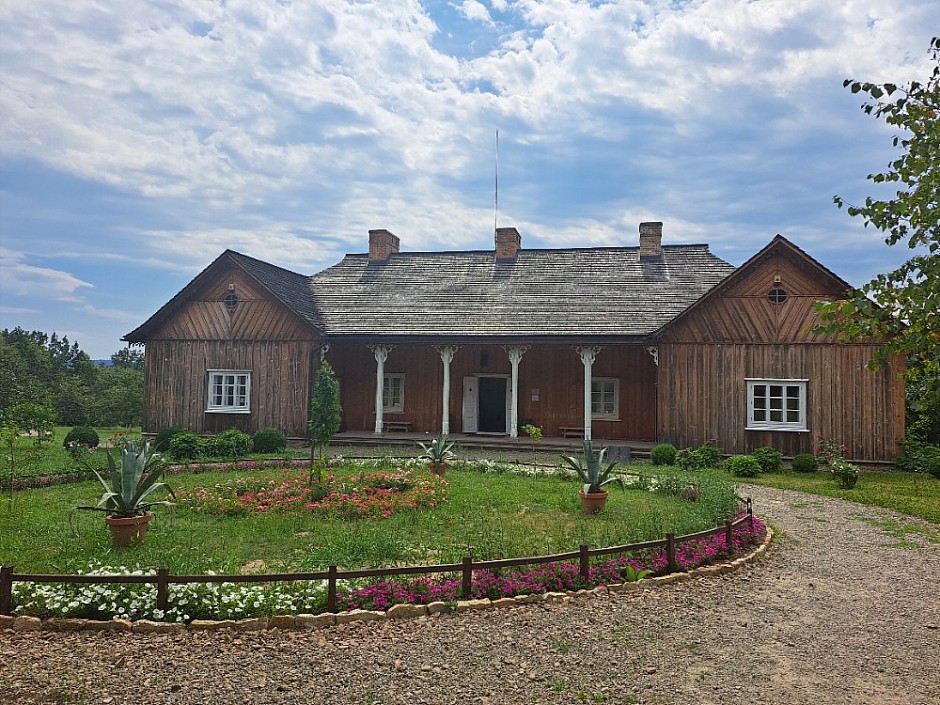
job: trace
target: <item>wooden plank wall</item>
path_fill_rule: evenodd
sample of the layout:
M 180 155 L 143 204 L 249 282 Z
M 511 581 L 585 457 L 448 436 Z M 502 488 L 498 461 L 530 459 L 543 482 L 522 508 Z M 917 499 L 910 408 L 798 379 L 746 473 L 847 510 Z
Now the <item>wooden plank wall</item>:
M 772 446 L 788 455 L 815 451 L 817 435 L 823 434 L 847 445 L 853 458 L 861 460 L 891 460 L 897 455 L 897 443 L 904 435 L 904 387 L 896 382 L 903 368 L 899 365 L 874 373 L 865 368 L 875 346 L 698 344 L 660 345 L 660 368 L 670 370 L 670 374 L 660 373 L 658 440 L 671 442 L 678 447 L 692 447 L 716 438 L 725 452 L 743 454 L 762 446 Z M 807 432 L 746 431 L 747 410 L 746 379 L 754 377 L 807 379 Z
M 178 426 L 202 434 L 214 434 L 232 427 L 248 432 L 269 426 L 281 429 L 290 437 L 306 437 L 311 357 L 318 344 L 312 329 L 240 270 L 233 267 L 220 267 L 211 280 L 176 312 L 146 344 L 144 432 L 156 432 L 168 426 Z M 228 414 L 206 413 L 208 369 L 236 369 L 252 371 L 251 414 Z M 229 293 L 231 284 L 239 300 L 238 304 L 230 314 L 222 299 Z
M 891 368 L 873 373 L 865 368 L 877 345 L 844 345 L 832 339 L 814 337 L 809 329 L 816 319 L 813 301 L 842 295 L 842 286 L 829 274 L 784 250 L 756 262 L 751 270 L 716 295 L 705 299 L 664 333 L 659 348 L 658 439 L 681 447 L 696 446 L 715 438 L 727 453 L 745 453 L 764 445 L 772 446 L 788 455 L 813 451 L 820 432 L 847 445 L 853 458 L 861 460 L 892 460 L 898 453 L 897 443 L 904 435 L 904 391 L 901 361 L 894 361 Z M 807 379 L 807 433 L 745 431 L 747 415 L 746 378 Z M 782 304 L 771 304 L 766 295 L 772 288 L 784 288 L 790 297 Z
M 583 367 L 579 356 L 570 345 L 532 344 L 522 359 L 519 370 L 519 423 L 531 422 L 541 426 L 545 435 L 559 435 L 561 426 L 583 426 Z M 654 440 L 655 430 L 655 390 L 656 368 L 649 353 L 639 345 L 604 345 L 593 366 L 594 377 L 615 377 L 620 379 L 620 421 L 594 421 L 592 434 L 598 439 Z M 408 343 L 393 347 L 385 364 L 385 372 L 405 374 L 404 412 L 400 414 L 386 414 L 384 418 L 409 420 L 417 432 L 438 433 L 441 427 L 442 411 L 443 363 L 432 345 Z M 366 431 L 374 429 L 375 357 L 364 343 L 332 343 L 327 358 L 339 376 L 345 429 Z M 511 375 L 511 364 L 501 344 L 475 344 L 460 346 L 451 365 L 450 424 L 452 432 L 461 432 L 463 377 L 473 375 Z M 533 400 L 534 390 L 538 390 L 538 400 Z

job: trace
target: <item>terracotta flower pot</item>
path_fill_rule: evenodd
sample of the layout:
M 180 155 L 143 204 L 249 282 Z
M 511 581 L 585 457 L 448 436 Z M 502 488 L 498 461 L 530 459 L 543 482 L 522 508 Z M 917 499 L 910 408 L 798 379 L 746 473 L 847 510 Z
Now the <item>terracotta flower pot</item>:
M 153 513 L 131 517 L 118 517 L 109 515 L 105 518 L 112 535 L 112 543 L 114 547 L 126 547 L 140 544 L 145 536 L 150 522 L 153 518 Z
M 600 513 L 605 507 L 609 492 L 605 490 L 594 493 L 586 493 L 580 489 L 579 495 L 584 513 L 590 515 Z
M 442 476 L 447 468 L 446 463 L 438 463 L 430 462 L 429 465 L 430 470 L 434 475 L 438 476 Z

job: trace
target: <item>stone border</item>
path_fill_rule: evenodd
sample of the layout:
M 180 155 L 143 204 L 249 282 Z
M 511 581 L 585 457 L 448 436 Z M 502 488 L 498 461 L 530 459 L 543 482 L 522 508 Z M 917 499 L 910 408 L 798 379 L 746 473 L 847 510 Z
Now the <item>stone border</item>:
M 240 632 L 251 632 L 269 629 L 295 630 L 300 629 L 311 630 L 358 622 L 419 618 L 451 613 L 462 613 L 484 609 L 497 609 L 536 603 L 568 603 L 577 598 L 617 593 L 636 592 L 640 589 L 729 573 L 760 558 L 770 547 L 774 533 L 768 525 L 764 541 L 751 552 L 730 562 L 700 567 L 687 572 L 679 572 L 638 581 L 600 586 L 591 590 L 583 589 L 575 591 L 523 595 L 492 600 L 487 598 L 424 604 L 395 604 L 386 611 L 354 610 L 341 613 L 283 615 L 235 620 L 194 620 L 188 624 L 142 620 L 133 621 L 122 619 L 104 621 L 73 618 L 50 618 L 45 620 L 29 616 L 0 616 L 0 630 L 10 629 L 15 632 L 37 631 L 54 632 L 129 632 L 141 634 L 174 634 L 186 632 L 211 632 L 228 629 Z

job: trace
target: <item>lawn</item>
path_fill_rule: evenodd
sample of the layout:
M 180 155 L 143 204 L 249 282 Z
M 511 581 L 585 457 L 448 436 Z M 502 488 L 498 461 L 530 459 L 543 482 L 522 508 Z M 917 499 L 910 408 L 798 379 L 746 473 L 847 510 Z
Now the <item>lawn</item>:
M 822 468 L 814 473 L 802 473 L 786 472 L 767 474 L 754 478 L 733 478 L 729 475 L 725 475 L 729 480 L 843 499 L 867 505 L 885 508 L 940 524 L 940 481 L 927 474 L 883 470 L 862 472 L 855 488 L 848 490 L 840 489 L 830 473 Z
M 468 554 L 479 560 L 570 551 L 582 543 L 597 547 L 662 538 L 666 532 L 689 533 L 716 526 L 737 508 L 732 485 L 711 472 L 696 476 L 700 497 L 694 502 L 665 493 L 638 489 L 613 490 L 605 513 L 587 518 L 581 511 L 575 480 L 549 473 L 534 477 L 505 472 L 479 472 L 480 465 L 468 464 L 462 469 L 450 468 L 445 476 L 447 501 L 432 509 L 397 512 L 387 519 L 345 520 L 308 511 L 251 513 L 244 516 L 215 516 L 179 506 L 174 509 L 156 508 L 157 516 L 142 546 L 132 549 L 113 549 L 100 512 L 73 512 L 74 534 L 70 528 L 69 509 L 78 504 L 93 504 L 101 494 L 99 484 L 87 482 L 17 491 L 12 502 L 4 499 L 0 505 L 0 562 L 13 564 L 18 572 L 75 572 L 97 559 L 111 565 L 169 566 L 174 573 L 303 570 L 319 570 L 333 562 L 345 568 L 453 562 Z M 229 482 L 235 477 L 255 477 L 259 474 L 231 471 L 222 473 L 185 473 L 167 478 L 173 487 L 190 490 Z M 337 475 L 360 472 L 355 465 L 337 469 Z M 664 476 L 683 477 L 672 470 L 662 470 Z M 430 477 L 426 470 L 418 467 L 413 473 Z

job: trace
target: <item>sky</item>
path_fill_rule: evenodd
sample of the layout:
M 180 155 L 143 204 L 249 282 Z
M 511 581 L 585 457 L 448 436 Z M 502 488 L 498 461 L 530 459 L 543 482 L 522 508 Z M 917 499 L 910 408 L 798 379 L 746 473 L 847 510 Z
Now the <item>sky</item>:
M 524 247 L 636 246 L 640 221 L 664 221 L 664 244 L 708 243 L 715 254 L 738 266 L 781 233 L 854 286 L 898 265 L 910 255 L 832 204 L 836 193 L 853 204 L 880 193 L 866 178 L 896 158 L 890 127 L 859 110 L 863 99 L 841 86 L 845 78 L 902 84 L 930 76 L 929 39 L 940 32 L 937 0 L 454 0 L 449 2 L 406 0 L 186 0 L 134 1 L 3 0 L 0 13 L 0 326 L 64 334 L 94 358 L 105 358 L 126 345 L 119 339 L 145 321 L 227 248 L 309 275 L 367 248 L 368 229 L 386 228 L 400 237 L 402 251 L 493 249 L 494 225 L 518 227 Z

